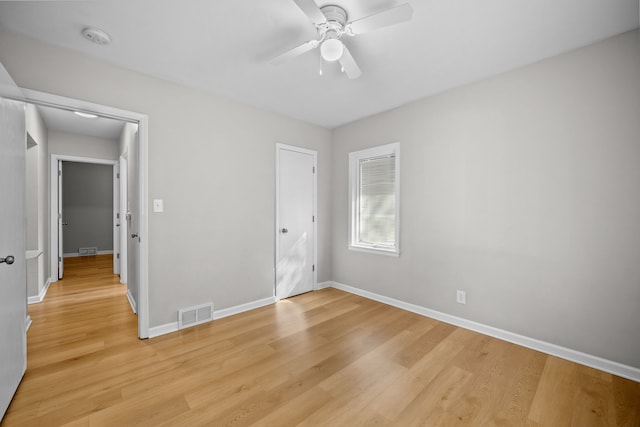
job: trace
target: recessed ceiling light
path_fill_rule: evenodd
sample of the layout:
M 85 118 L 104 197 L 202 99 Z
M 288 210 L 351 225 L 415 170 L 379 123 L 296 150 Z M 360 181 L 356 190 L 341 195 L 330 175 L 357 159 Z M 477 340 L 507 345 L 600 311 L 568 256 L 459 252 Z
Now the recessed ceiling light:
M 87 113 L 76 111 L 74 111 L 74 115 L 75 114 L 81 117 L 86 118 L 97 118 L 98 116 L 94 114 Z
M 99 45 L 107 45 L 110 43 L 111 39 L 110 35 L 104 31 L 100 29 L 93 27 L 85 27 L 82 31 L 83 37 L 92 42 Z

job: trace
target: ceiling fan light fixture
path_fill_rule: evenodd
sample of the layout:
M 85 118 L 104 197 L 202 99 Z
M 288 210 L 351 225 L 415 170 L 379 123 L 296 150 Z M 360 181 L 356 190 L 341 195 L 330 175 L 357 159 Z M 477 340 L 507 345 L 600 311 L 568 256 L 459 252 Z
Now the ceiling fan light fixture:
M 344 45 L 340 40 L 335 38 L 325 40 L 320 46 L 321 54 L 323 59 L 329 62 L 333 62 L 338 60 L 342 57 L 344 50 Z

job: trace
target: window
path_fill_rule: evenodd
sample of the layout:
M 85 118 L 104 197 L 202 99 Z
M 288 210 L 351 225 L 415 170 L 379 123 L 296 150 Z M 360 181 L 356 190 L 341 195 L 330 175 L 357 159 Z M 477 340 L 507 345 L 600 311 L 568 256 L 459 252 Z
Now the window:
M 350 153 L 349 157 L 350 193 L 350 249 L 368 251 L 399 256 L 399 142 L 386 145 Z

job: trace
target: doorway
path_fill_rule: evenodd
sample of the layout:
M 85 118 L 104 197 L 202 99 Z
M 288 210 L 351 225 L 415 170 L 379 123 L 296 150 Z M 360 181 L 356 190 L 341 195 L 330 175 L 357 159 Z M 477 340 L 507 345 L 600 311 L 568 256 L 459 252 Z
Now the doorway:
M 111 253 L 117 258 L 120 248 L 113 245 L 114 237 L 119 231 L 114 205 L 114 195 L 119 189 L 118 174 L 114 173 L 118 166 L 117 161 L 51 154 L 51 170 L 53 171 L 51 179 L 51 192 L 52 232 L 54 223 L 56 236 L 52 236 L 52 261 L 57 259 L 57 275 L 52 263 L 52 277 L 64 278 L 64 259 L 70 257 Z M 114 262 L 114 275 L 117 273 Z
M 69 111 L 77 111 L 137 124 L 137 161 L 133 165 L 136 176 L 135 180 L 130 179 L 130 183 L 135 186 L 139 196 L 134 205 L 130 206 L 132 214 L 137 215 L 137 227 L 134 248 L 136 254 L 138 277 L 137 276 L 138 297 L 136 310 L 138 315 L 138 338 L 148 338 L 149 334 L 148 295 L 148 177 L 147 169 L 148 161 L 148 117 L 143 114 L 79 100 L 27 89 L 22 89 L 26 101 L 33 104 L 51 107 Z M 57 276 L 58 258 L 53 259 L 53 254 L 57 252 L 57 217 L 55 224 L 52 216 L 50 231 L 51 245 L 51 278 L 53 282 Z M 57 181 L 57 177 L 51 175 L 51 182 Z M 52 165 L 51 169 L 52 173 L 57 169 Z
M 316 233 L 317 227 L 316 214 L 317 182 L 316 175 L 317 151 L 281 144 L 276 144 L 276 221 L 275 240 L 276 244 L 275 257 L 275 297 L 280 299 L 289 297 L 314 290 L 317 282 L 316 267 Z

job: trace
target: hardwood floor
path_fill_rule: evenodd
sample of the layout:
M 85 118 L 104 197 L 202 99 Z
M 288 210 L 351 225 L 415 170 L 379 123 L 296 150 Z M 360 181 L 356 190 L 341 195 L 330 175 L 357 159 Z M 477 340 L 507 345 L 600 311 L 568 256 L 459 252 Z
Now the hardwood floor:
M 126 299 L 125 289 L 111 273 L 111 256 L 69 258 L 64 280 L 52 285 L 44 302 L 28 308 L 34 322 L 28 334 L 28 371 L 6 415 L 3 426 L 161 426 L 292 425 L 315 426 L 425 425 L 430 426 L 640 426 L 640 384 L 330 288 L 310 293 L 252 311 L 149 340 L 136 339 L 136 320 Z

